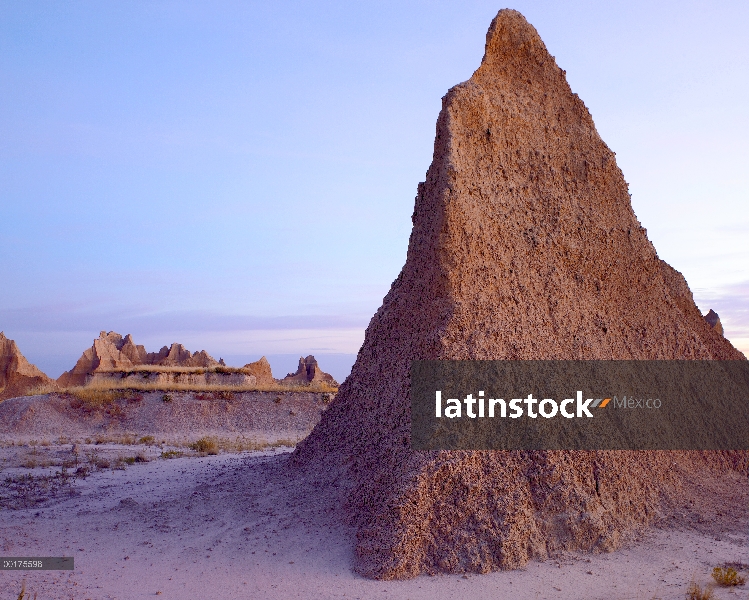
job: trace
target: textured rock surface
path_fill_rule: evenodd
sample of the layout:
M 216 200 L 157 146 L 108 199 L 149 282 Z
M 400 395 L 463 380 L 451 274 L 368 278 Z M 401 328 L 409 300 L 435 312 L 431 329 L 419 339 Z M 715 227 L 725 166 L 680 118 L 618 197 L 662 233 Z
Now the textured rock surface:
M 275 383 L 275 379 L 273 377 L 271 367 L 265 356 L 264 356 L 256 362 L 246 364 L 243 368 L 243 370 L 254 376 L 258 384 L 271 384 Z
M 718 314 L 714 310 L 710 309 L 708 313 L 704 317 L 706 321 L 716 332 L 722 336 L 724 333 L 722 325 Z
M 484 60 L 471 79 L 447 91 L 437 123 L 433 161 L 417 192 L 406 264 L 371 321 L 353 370 L 321 421 L 292 457 L 292 467 L 338 476 L 340 484 L 350 487 L 349 516 L 357 526 L 356 570 L 372 578 L 404 578 L 427 572 L 481 572 L 518 566 L 561 549 L 605 550 L 616 547 L 627 533 L 668 508 L 665 499 L 685 485 L 683 469 L 747 469 L 745 453 L 599 452 L 412 452 L 409 447 L 410 427 L 409 366 L 413 359 L 744 359 L 743 355 L 704 321 L 683 276 L 660 259 L 632 210 L 628 188 L 612 152 L 600 138 L 588 110 L 570 87 L 533 27 L 516 11 L 502 10 L 488 31 Z
M 294 373 L 290 373 L 281 381 L 285 383 L 296 384 L 306 384 L 316 382 L 324 382 L 337 387 L 338 384 L 331 375 L 322 371 L 319 366 L 314 356 L 310 355 L 305 358 L 300 357 L 297 371 Z
M 161 439 L 194 441 L 206 435 L 224 439 L 242 438 L 246 441 L 271 441 L 287 438 L 293 442 L 302 437 L 317 423 L 326 406 L 323 393 L 306 392 L 236 392 L 229 398 L 214 393 L 172 392 L 170 402 L 163 402 L 163 392 L 135 392 L 110 404 L 87 404 L 74 396 L 58 394 L 20 398 L 0 403 L 0 438 L 4 440 L 56 439 L 62 436 L 72 440 L 101 435 L 113 438 L 126 434 L 134 436 L 154 435 Z
M 187 350 L 180 344 L 174 343 L 170 347 L 164 346 L 158 353 L 147 353 L 143 345 L 135 345 L 130 334 L 124 337 L 117 333 L 101 331 L 99 338 L 95 340 L 91 348 L 87 349 L 79 359 L 73 369 L 62 374 L 57 381 L 60 386 L 65 387 L 85 385 L 88 377 L 98 372 L 115 371 L 126 371 L 142 365 L 201 367 L 216 366 L 220 364 L 203 350 L 194 354 Z
M 0 331 L 0 400 L 23 395 L 28 391 L 37 388 L 44 387 L 54 390 L 55 382 L 27 360 L 21 353 L 14 340 L 9 339 Z

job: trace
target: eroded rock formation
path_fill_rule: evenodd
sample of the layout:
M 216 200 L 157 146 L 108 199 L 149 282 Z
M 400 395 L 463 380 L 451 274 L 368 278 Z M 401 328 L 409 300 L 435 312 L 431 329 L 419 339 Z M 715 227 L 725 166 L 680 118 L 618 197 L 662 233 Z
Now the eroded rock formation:
M 23 395 L 34 388 L 50 390 L 55 388 L 55 382 L 23 356 L 14 340 L 9 339 L 0 331 L 0 400 Z
M 612 549 L 626 532 L 649 522 L 661 509 L 664 488 L 681 486 L 678 466 L 704 463 L 715 471 L 740 464 L 720 453 L 589 452 L 411 452 L 409 367 L 413 359 L 744 359 L 743 355 L 704 320 L 682 275 L 660 259 L 633 211 L 627 185 L 612 152 L 600 138 L 590 115 L 534 29 L 518 11 L 502 10 L 489 27 L 483 61 L 471 78 L 447 91 L 437 123 L 433 160 L 424 182 L 418 185 L 406 263 L 371 322 L 352 372 L 310 436 L 298 446 L 291 460 L 292 468 L 336 474 L 350 493 L 347 509 L 357 528 L 356 569 L 366 576 L 389 579 L 439 572 L 479 572 L 516 567 L 560 549 Z
M 135 345 L 130 334 L 124 337 L 117 333 L 101 331 L 99 338 L 95 340 L 91 348 L 87 349 L 79 359 L 73 369 L 62 374 L 57 381 L 60 386 L 65 387 L 84 385 L 89 377 L 96 373 L 112 371 L 127 371 L 141 365 L 195 367 L 213 367 L 219 364 L 204 350 L 193 354 L 181 344 L 173 343 L 170 347 L 164 346 L 158 353 L 147 353 L 143 345 Z
M 281 382 L 292 384 L 307 384 L 315 382 L 324 382 L 334 386 L 338 386 L 338 384 L 331 375 L 322 371 L 319 366 L 314 356 L 310 355 L 305 358 L 300 357 L 297 371 L 294 373 L 289 373 Z
M 708 313 L 704 317 L 706 321 L 710 326 L 715 331 L 722 336 L 724 333 L 722 325 L 718 314 L 711 308 Z
M 264 356 L 256 362 L 246 364 L 243 368 L 243 370 L 254 376 L 258 384 L 271 384 L 275 383 L 275 379 L 273 377 L 271 367 L 265 356 Z

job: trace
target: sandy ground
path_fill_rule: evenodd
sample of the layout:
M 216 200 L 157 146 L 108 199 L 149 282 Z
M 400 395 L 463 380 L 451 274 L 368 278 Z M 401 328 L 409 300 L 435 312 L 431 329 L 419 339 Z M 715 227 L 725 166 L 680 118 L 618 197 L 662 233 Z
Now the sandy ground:
M 288 450 L 183 458 L 136 463 L 120 469 L 95 470 L 85 478 L 73 478 L 52 497 L 30 508 L 0 509 L 0 556 L 75 556 L 74 572 L 34 572 L 0 571 L 0 598 L 17 598 L 23 579 L 32 597 L 61 599 L 204 598 L 410 598 L 624 599 L 683 598 L 691 578 L 707 584 L 712 567 L 725 562 L 749 563 L 749 536 L 745 524 L 732 533 L 715 536 L 691 530 L 652 529 L 633 545 L 612 554 L 585 555 L 573 554 L 541 563 L 534 562 L 522 570 L 483 575 L 420 577 L 409 581 L 383 582 L 364 579 L 351 571 L 353 533 L 342 521 L 339 490 L 332 486 L 311 494 L 317 482 L 290 478 L 283 471 Z M 716 589 L 716 598 L 749 599 L 749 586 Z M 11 465 L 0 472 L 0 482 L 24 471 Z

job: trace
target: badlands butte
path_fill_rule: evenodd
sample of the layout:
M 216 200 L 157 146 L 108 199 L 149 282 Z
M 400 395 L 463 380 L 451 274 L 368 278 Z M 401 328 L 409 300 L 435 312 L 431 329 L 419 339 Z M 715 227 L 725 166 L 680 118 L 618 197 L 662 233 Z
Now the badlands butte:
M 136 345 L 131 337 L 102 331 L 91 347 L 84 352 L 71 370 L 52 380 L 25 359 L 14 342 L 0 333 L 0 401 L 0 435 L 4 441 L 28 442 L 64 439 L 80 441 L 89 438 L 107 440 L 151 438 L 184 445 L 207 435 L 215 440 L 242 439 L 241 447 L 283 442 L 289 446 L 310 432 L 337 389 L 338 383 L 321 369 L 313 356 L 300 358 L 297 371 L 275 380 L 266 357 L 240 368 L 227 367 L 222 360 L 217 361 L 204 350 L 193 353 L 176 343 L 149 354 L 142 345 Z
M 371 579 L 407 579 L 421 574 L 480 573 L 517 567 L 567 551 L 612 551 L 649 525 L 744 527 L 747 520 L 749 453 L 742 451 L 412 451 L 410 445 L 410 367 L 413 360 L 637 359 L 746 360 L 724 337 L 717 314 L 701 315 L 683 275 L 660 259 L 632 209 L 628 187 L 613 153 L 598 135 L 591 116 L 536 32 L 519 12 L 502 9 L 488 28 L 484 58 L 471 78 L 446 92 L 437 122 L 432 164 L 417 189 L 406 263 L 369 325 L 355 364 L 330 403 L 317 413 L 318 423 L 279 468 L 278 478 L 306 484 L 305 502 L 339 493 L 332 509 L 353 528 L 353 569 Z M 12 395 L 25 386 L 113 385 L 113 380 L 161 378 L 172 386 L 190 369 L 208 386 L 211 375 L 246 377 L 256 386 L 274 384 L 266 361 L 227 371 L 203 351 L 193 355 L 177 344 L 149 354 L 129 337 L 103 333 L 70 371 L 54 383 L 23 359 L 14 344 L 3 338 L 2 386 Z M 283 382 L 335 386 L 309 356 Z M 0 424 L 12 418 L 5 406 L 25 400 L 16 398 L 0 403 Z
M 694 487 L 721 478 L 734 484 L 729 499 L 746 523 L 747 452 L 598 451 L 412 451 L 410 447 L 410 365 L 412 360 L 617 359 L 742 360 L 746 358 L 698 311 L 684 276 L 660 259 L 632 209 L 628 187 L 613 153 L 600 137 L 590 114 L 535 30 L 516 10 L 501 10 L 487 31 L 484 59 L 469 80 L 447 91 L 437 122 L 432 164 L 417 191 L 406 263 L 370 323 L 353 369 L 318 425 L 292 454 L 290 469 L 333 477 L 347 492 L 345 508 L 356 529 L 355 569 L 369 578 L 408 578 L 424 573 L 483 572 L 511 568 L 567 550 L 595 551 L 616 549 L 633 531 L 661 519 L 677 516 L 674 507 L 681 500 L 710 495 Z

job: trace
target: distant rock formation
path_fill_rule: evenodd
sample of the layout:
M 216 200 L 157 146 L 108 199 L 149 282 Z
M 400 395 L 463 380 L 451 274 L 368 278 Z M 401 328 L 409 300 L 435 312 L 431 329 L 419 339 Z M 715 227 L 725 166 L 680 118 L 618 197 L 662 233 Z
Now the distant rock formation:
M 719 316 L 713 309 L 710 309 L 708 313 L 703 317 L 706 321 L 714 331 L 723 336 L 724 332 Z
M 300 357 L 297 371 L 294 373 L 290 373 L 281 381 L 284 383 L 304 385 L 316 382 L 323 382 L 336 387 L 339 385 L 332 376 L 322 371 L 319 366 L 314 356 L 310 355 L 305 358 Z
M 94 340 L 92 347 L 86 350 L 73 368 L 60 376 L 57 381 L 60 386 L 67 387 L 84 385 L 89 377 L 96 373 L 112 371 L 125 371 L 141 365 L 196 367 L 211 367 L 220 365 L 204 350 L 193 354 L 181 344 L 173 343 L 170 347 L 164 346 L 158 353 L 147 353 L 143 345 L 136 345 L 129 333 L 124 337 L 117 333 L 101 331 L 98 339 Z
M 273 377 L 271 367 L 265 356 L 264 356 L 256 362 L 246 364 L 242 369 L 251 375 L 255 376 L 257 383 L 261 385 L 266 384 L 271 384 L 275 383 L 275 379 Z
M 214 359 L 204 350 L 192 354 L 182 344 L 174 343 L 169 347 L 163 346 L 158 353 L 152 353 L 147 355 L 145 360 L 142 364 L 166 366 L 207 367 L 219 366 L 221 364 Z
M 0 331 L 0 400 L 23 395 L 34 388 L 46 388 L 53 389 L 57 386 L 54 381 L 26 359 L 19 350 L 14 340 L 9 339 Z
M 355 568 L 366 577 L 391 579 L 443 572 L 482 572 L 517 567 L 560 550 L 611 550 L 627 535 L 669 509 L 663 495 L 688 483 L 688 470 L 702 464 L 706 474 L 734 468 L 745 473 L 746 455 L 729 460 L 717 452 L 621 451 L 412 451 L 410 367 L 413 360 L 741 360 L 745 357 L 705 322 L 682 275 L 659 258 L 632 208 L 628 187 L 613 153 L 600 137 L 590 114 L 535 30 L 516 10 L 501 10 L 490 25 L 482 63 L 469 80 L 447 91 L 437 123 L 432 164 L 417 191 L 406 263 L 370 323 L 351 373 L 311 434 L 298 445 L 290 460 L 291 468 L 320 477 L 336 477 L 336 486 L 349 490 L 345 507 L 356 531 Z

